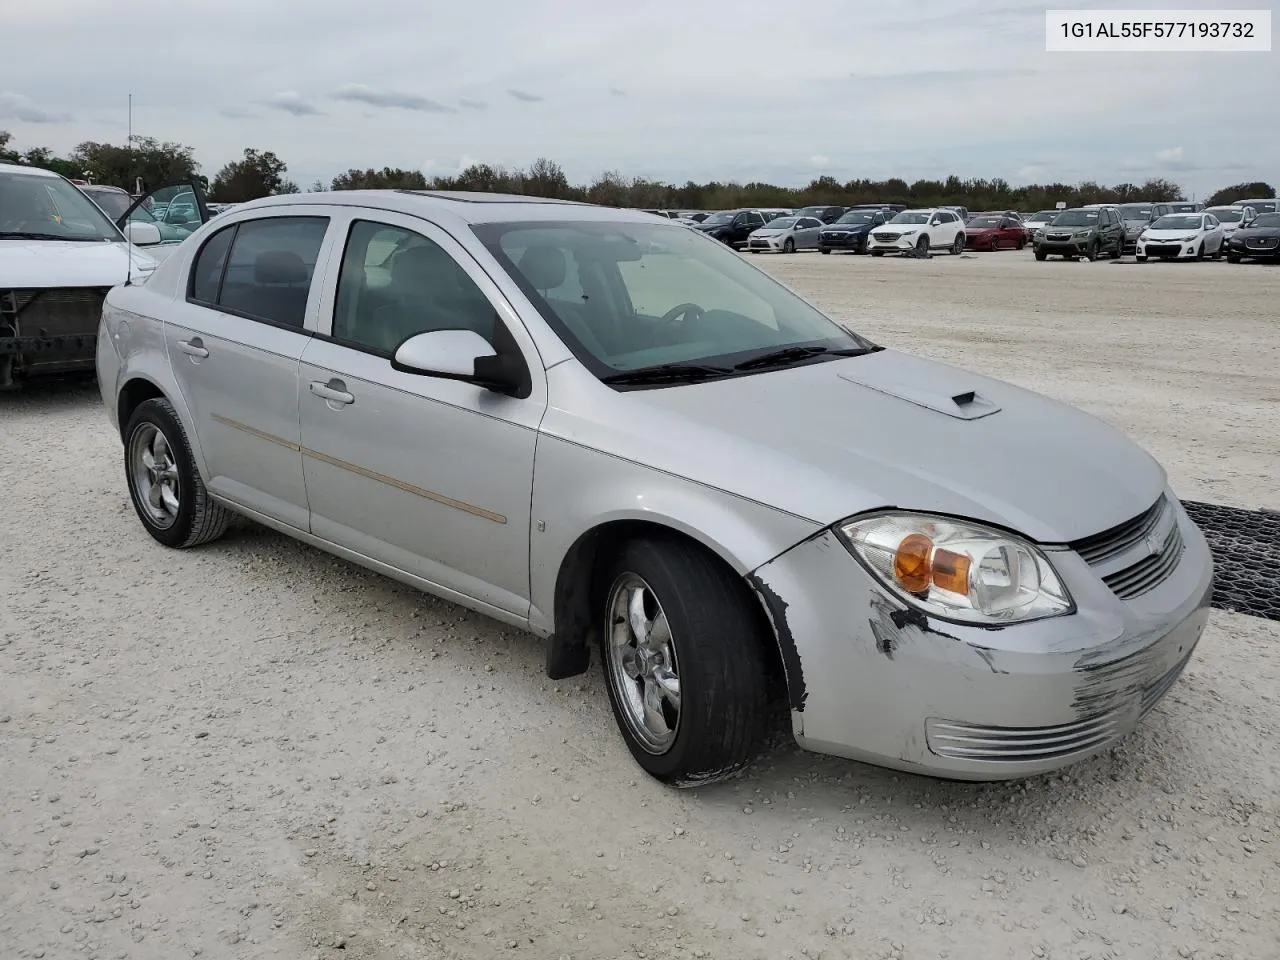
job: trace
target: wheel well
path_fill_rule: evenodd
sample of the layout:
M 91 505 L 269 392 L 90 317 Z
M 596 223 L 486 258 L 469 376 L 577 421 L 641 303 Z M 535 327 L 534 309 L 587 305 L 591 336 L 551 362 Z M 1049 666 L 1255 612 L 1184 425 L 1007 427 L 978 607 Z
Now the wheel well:
M 742 585 L 743 597 L 763 635 L 771 639 L 765 651 L 771 689 L 780 683 L 785 690 L 785 674 L 776 635 L 760 601 L 752 589 L 721 556 L 696 539 L 665 525 L 647 521 L 629 520 L 605 523 L 582 535 L 565 554 L 556 581 L 554 607 L 555 634 L 548 641 L 546 673 L 553 679 L 561 679 L 585 672 L 590 662 L 590 651 L 600 638 L 595 618 L 607 587 L 603 575 L 607 561 L 626 542 L 641 538 L 676 540 L 691 544 L 729 571 Z
M 119 395 L 117 403 L 117 417 L 118 427 L 122 435 L 125 427 L 134 410 L 146 400 L 164 397 L 163 391 L 152 382 L 141 378 L 136 378 L 127 382 Z

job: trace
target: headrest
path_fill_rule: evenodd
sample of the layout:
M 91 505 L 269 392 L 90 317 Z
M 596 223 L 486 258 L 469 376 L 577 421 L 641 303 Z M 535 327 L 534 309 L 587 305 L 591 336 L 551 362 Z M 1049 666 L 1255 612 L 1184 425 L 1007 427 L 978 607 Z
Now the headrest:
M 255 260 L 254 274 L 255 282 L 265 284 L 303 284 L 309 280 L 309 272 L 305 263 L 299 255 L 290 251 L 269 251 L 261 254 Z
M 563 251 L 556 247 L 546 244 L 534 244 L 527 248 L 521 257 L 518 268 L 532 286 L 540 292 L 559 287 L 565 282 L 567 271 L 567 262 Z
M 458 275 L 459 269 L 445 252 L 434 246 L 422 245 L 407 248 L 396 255 L 391 267 L 391 284 L 399 290 L 418 292 L 428 295 L 439 295 L 443 293 L 455 293 L 459 288 Z

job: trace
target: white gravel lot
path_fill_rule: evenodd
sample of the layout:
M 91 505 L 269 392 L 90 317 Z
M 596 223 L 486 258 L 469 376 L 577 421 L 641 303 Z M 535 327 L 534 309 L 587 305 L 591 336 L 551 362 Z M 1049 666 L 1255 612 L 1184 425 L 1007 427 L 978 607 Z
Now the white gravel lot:
M 170 552 L 146 536 L 126 499 L 119 438 L 109 431 L 94 387 L 58 385 L 0 398 L 0 958 L 493 958 L 949 958 L 1238 958 L 1280 957 L 1280 623 L 1215 612 L 1191 668 L 1136 735 L 1065 774 L 1012 784 L 966 785 L 926 780 L 799 752 L 784 732 L 741 780 L 693 792 L 668 791 L 641 775 L 616 733 L 598 672 L 557 684 L 542 677 L 542 647 L 531 638 L 248 524 L 204 549 Z M 1034 263 L 1029 251 L 916 261 L 808 255 L 760 260 L 824 307 L 881 342 L 990 373 L 1078 404 L 1123 428 L 1166 463 L 1180 495 L 1242 506 L 1280 507 L 1280 329 L 1275 318 L 1280 269 L 1220 264 Z

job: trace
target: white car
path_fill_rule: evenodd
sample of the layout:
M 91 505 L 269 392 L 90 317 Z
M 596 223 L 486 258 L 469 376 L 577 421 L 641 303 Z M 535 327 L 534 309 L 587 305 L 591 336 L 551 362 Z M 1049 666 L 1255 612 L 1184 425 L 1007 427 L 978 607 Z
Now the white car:
M 945 250 L 956 256 L 963 251 L 965 243 L 964 221 L 953 210 L 937 208 L 905 210 L 897 214 L 885 224 L 871 232 L 867 249 L 872 256 L 882 256 L 886 253 L 916 254 L 921 255 L 934 250 Z
M 1220 222 L 1223 232 L 1223 249 L 1225 250 L 1232 235 L 1239 229 L 1255 219 L 1258 213 L 1253 207 L 1245 205 L 1241 206 L 1234 205 L 1207 208 L 1204 212 L 1213 216 Z
M 138 285 L 156 269 L 157 260 L 131 245 L 105 212 L 68 180 L 55 173 L 25 165 L 0 163 L 0 388 L 8 388 L 26 378 L 92 371 L 103 301 L 109 288 L 127 282 Z M 154 232 L 148 239 L 159 240 Z
M 1204 212 L 1190 213 L 1168 214 L 1157 219 L 1139 236 L 1136 249 L 1136 258 L 1140 263 L 1154 256 L 1163 259 L 1202 259 L 1207 255 L 1217 259 L 1224 253 L 1224 230 L 1215 215 Z

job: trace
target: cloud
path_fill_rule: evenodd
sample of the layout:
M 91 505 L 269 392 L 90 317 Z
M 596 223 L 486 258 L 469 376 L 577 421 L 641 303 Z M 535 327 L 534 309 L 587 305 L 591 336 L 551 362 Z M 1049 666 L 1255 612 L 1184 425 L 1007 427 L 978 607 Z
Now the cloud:
M 252 111 L 242 107 L 231 106 L 219 108 L 218 112 L 221 116 L 232 119 L 250 119 L 257 118 L 258 114 Z
M 48 124 L 69 122 L 74 118 L 68 113 L 54 113 L 41 109 L 29 98 L 15 92 L 0 92 L 0 118 L 13 119 L 32 124 Z
M 1157 151 L 1155 157 L 1157 161 L 1165 163 L 1177 163 L 1183 161 L 1184 151 L 1183 147 L 1180 146 Z
M 482 110 L 486 109 L 487 105 L 484 101 L 468 97 L 459 97 L 458 102 L 461 107 L 472 110 Z
M 363 103 L 371 106 L 385 108 L 399 108 L 413 111 L 451 113 L 456 111 L 452 108 L 430 99 L 411 93 L 376 89 L 360 84 L 348 84 L 333 94 L 334 99 Z
M 824 168 L 830 166 L 831 162 L 829 157 L 824 155 L 816 154 L 810 157 L 810 162 L 814 167 Z
M 544 99 L 542 96 L 514 88 L 510 88 L 507 92 L 512 97 L 523 102 L 538 102 Z
M 626 96 L 626 92 L 616 87 L 610 87 L 609 90 L 610 95 L 616 97 L 622 97 Z
M 323 115 L 321 111 L 293 90 L 274 94 L 263 102 L 269 107 L 298 116 L 317 115 Z

